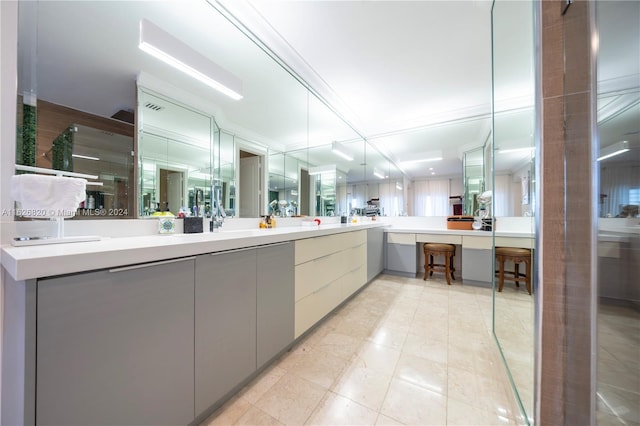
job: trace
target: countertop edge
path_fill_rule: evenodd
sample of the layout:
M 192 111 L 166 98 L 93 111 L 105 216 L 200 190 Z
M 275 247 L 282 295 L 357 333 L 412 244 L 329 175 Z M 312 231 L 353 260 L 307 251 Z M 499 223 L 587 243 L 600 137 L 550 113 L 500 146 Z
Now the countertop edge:
M 421 228 L 390 227 L 385 228 L 384 232 L 389 233 L 405 233 L 424 234 L 447 235 L 475 236 L 480 237 L 492 237 L 492 231 L 470 230 L 442 229 L 440 228 Z M 524 232 L 502 231 L 496 230 L 494 234 L 498 237 L 529 238 L 535 238 L 533 233 Z
M 194 234 L 155 235 L 119 238 L 107 238 L 97 241 L 21 247 L 7 246 L 2 247 L 1 262 L 6 272 L 18 281 L 75 273 L 190 257 L 205 254 L 238 249 L 263 246 L 278 243 L 387 226 L 383 223 L 374 223 L 325 225 L 318 227 L 286 227 L 270 229 L 256 229 Z

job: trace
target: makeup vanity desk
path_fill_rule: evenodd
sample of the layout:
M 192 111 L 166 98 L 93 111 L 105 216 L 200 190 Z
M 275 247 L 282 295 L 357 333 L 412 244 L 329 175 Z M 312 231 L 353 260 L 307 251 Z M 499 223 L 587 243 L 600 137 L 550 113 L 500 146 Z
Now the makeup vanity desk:
M 413 277 L 424 273 L 425 260 L 422 245 L 427 242 L 452 244 L 456 245 L 456 254 L 454 260 L 454 265 L 457 272 L 456 279 L 462 278 L 464 282 L 487 286 L 491 286 L 494 264 L 492 250 L 494 239 L 492 232 L 488 231 L 462 230 L 401 226 L 395 225 L 385 229 L 386 243 L 386 255 L 385 272 L 392 274 Z M 531 232 L 501 231 L 497 228 L 495 234 L 495 246 L 526 248 L 533 249 L 535 244 L 535 237 Z

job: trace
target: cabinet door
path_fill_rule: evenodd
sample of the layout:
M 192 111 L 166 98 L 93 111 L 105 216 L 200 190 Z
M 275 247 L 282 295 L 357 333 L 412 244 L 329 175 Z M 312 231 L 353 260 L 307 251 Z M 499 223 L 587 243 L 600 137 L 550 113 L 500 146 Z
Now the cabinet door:
M 371 281 L 374 278 L 381 273 L 384 268 L 383 228 L 373 228 L 367 230 L 367 282 Z
M 82 424 L 137 425 L 186 424 L 194 419 L 193 334 L 194 259 L 188 259 L 38 280 L 37 287 L 37 380 L 36 414 L 37 424 L 78 425 Z
M 491 284 L 494 271 L 495 260 L 494 261 L 491 249 L 471 249 L 463 247 L 462 252 L 462 278 L 465 280 L 487 283 Z
M 294 340 L 294 243 L 290 242 L 258 249 L 257 254 L 257 362 L 258 368 L 270 360 Z
M 196 261 L 195 314 L 195 382 L 196 416 L 215 403 L 256 370 L 256 249 L 249 249 L 198 256 Z
M 417 272 L 417 250 L 415 244 L 411 245 L 387 243 L 387 269 L 391 272 L 401 273 L 403 275 L 414 277 Z

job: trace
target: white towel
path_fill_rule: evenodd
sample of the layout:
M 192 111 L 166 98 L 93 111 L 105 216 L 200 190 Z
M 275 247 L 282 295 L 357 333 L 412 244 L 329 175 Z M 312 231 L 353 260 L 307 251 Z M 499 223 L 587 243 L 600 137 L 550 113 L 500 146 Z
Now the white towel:
M 19 216 L 36 218 L 61 217 L 73 217 L 79 205 L 86 197 L 86 179 L 33 174 L 13 175 L 11 181 L 11 194 L 14 200 L 20 203 L 19 208 L 16 213 Z

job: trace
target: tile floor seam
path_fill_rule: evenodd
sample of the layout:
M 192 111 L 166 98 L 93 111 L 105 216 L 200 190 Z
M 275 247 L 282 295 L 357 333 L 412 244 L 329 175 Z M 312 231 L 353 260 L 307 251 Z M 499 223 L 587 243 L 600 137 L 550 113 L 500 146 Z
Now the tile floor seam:
M 453 346 L 464 340 L 464 333 L 457 333 L 456 339 L 452 339 L 452 328 L 461 315 L 471 314 L 479 319 L 482 330 L 488 330 L 489 326 L 483 314 L 482 302 L 490 302 L 490 299 L 480 300 L 480 290 L 466 288 L 460 292 L 463 283 L 457 281 L 456 285 L 446 286 L 445 280 L 433 279 L 426 283 L 413 278 L 402 279 L 381 275 L 346 304 L 323 321 L 319 326 L 293 347 L 286 355 L 290 356 L 297 350 L 304 350 L 305 345 L 310 348 L 310 352 L 304 356 L 314 357 L 319 354 L 341 358 L 345 363 L 327 388 L 297 374 L 295 366 L 303 361 L 289 358 L 291 363 L 288 368 L 283 368 L 285 374 L 279 377 L 268 387 L 257 401 L 276 389 L 277 384 L 288 374 L 322 390 L 322 395 L 313 406 L 306 407 L 310 410 L 304 421 L 305 425 L 321 413 L 328 398 L 339 398 L 375 414 L 375 424 L 382 420 L 404 423 L 388 409 L 383 413 L 390 395 L 392 384 L 403 384 L 410 387 L 403 389 L 418 389 L 444 398 L 441 408 L 444 422 L 455 421 L 452 417 L 450 400 L 488 415 L 494 415 L 483 407 L 477 407 L 459 399 L 449 397 L 449 380 L 452 364 L 456 359 L 452 355 Z M 411 357 L 435 365 L 445 364 L 438 361 L 422 357 L 407 351 L 407 342 L 410 336 L 418 336 L 418 340 L 434 342 L 433 335 L 423 332 L 429 324 L 429 315 L 422 315 L 431 311 L 446 294 L 447 299 L 446 313 L 442 322 L 446 324 L 445 341 L 434 340 L 443 344 L 446 351 L 445 381 L 441 393 L 432 389 L 402 378 L 399 371 L 401 359 Z M 366 363 L 364 351 L 373 347 L 381 348 L 384 353 L 397 355 L 393 369 L 386 374 L 374 368 L 370 371 L 390 378 L 379 384 L 384 384 L 384 391 L 377 409 L 372 409 L 350 396 L 340 393 L 338 387 L 351 369 L 362 363 Z M 396 330 L 392 325 L 389 330 L 403 335 L 397 342 L 382 344 L 373 340 L 374 331 L 386 324 L 405 324 Z M 354 351 L 348 359 L 332 352 L 332 347 L 340 344 L 340 338 L 322 346 L 321 342 L 332 333 L 337 335 L 354 346 Z M 366 333 L 358 327 L 367 330 L 366 323 L 367 304 L 375 304 L 376 308 L 369 312 L 372 324 L 369 326 L 366 338 L 353 337 L 349 334 Z M 254 408 L 273 418 L 269 413 L 249 401 L 245 400 L 249 407 L 236 422 Z M 476 374 L 477 366 L 458 374 Z M 283 354 L 274 365 L 278 365 L 288 358 Z M 410 332 L 417 328 L 423 328 L 419 336 Z M 478 334 L 473 327 L 468 330 L 468 335 Z M 485 380 L 496 380 L 492 374 L 487 374 Z M 351 320 L 357 326 L 349 330 Z M 396 399 L 401 388 L 395 387 Z M 403 312 L 411 311 L 409 315 L 402 316 Z M 473 306 L 467 310 L 461 305 Z M 479 347 L 483 348 L 484 337 Z M 260 375 L 252 384 L 260 380 Z M 322 424 L 321 416 L 317 423 Z M 384 302 L 376 303 L 381 298 Z M 384 360 L 386 355 L 379 359 Z

